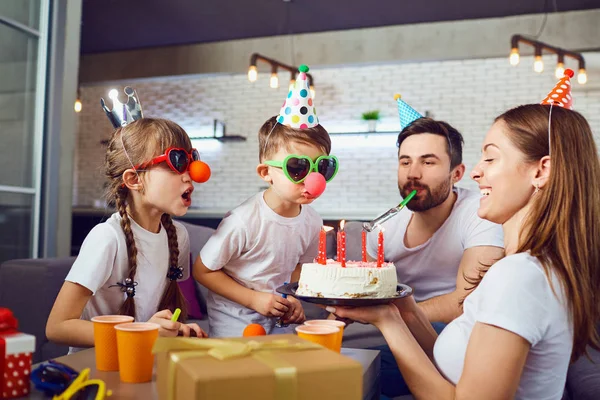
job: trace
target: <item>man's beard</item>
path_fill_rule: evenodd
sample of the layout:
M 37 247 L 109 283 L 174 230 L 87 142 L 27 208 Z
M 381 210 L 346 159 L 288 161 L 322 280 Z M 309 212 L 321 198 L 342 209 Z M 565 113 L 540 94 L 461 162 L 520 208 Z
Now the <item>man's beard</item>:
M 414 212 L 423 212 L 436 207 L 441 204 L 447 199 L 451 192 L 452 183 L 450 178 L 440 184 L 432 190 L 429 186 L 415 181 L 408 181 L 403 187 L 399 187 L 399 190 L 402 197 L 405 198 L 415 189 L 425 189 L 425 194 L 424 196 L 420 193 L 408 202 L 406 206 L 408 209 Z

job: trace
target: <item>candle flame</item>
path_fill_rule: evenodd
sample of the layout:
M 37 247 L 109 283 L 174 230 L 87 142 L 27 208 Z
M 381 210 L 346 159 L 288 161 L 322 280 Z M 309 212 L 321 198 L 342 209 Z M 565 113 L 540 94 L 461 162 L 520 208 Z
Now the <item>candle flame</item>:
M 340 230 L 343 230 L 345 225 L 345 220 L 341 220 L 340 223 Z
M 333 227 L 327 226 L 323 226 L 322 229 L 326 232 L 327 232 L 334 229 Z
M 380 225 L 379 228 L 380 228 L 380 232 L 384 232 L 385 231 L 384 227 Z

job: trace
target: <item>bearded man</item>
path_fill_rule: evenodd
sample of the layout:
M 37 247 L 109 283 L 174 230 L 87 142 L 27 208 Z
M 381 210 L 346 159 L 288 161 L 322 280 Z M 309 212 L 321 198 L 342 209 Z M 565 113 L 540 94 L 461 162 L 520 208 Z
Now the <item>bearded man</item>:
M 397 138 L 398 154 L 398 186 L 401 196 L 406 197 L 413 189 L 418 192 L 401 212 L 383 224 L 385 231 L 384 252 L 386 260 L 395 264 L 399 282 L 412 286 L 415 299 L 438 331 L 446 324 L 462 313 L 462 300 L 468 293 L 471 286 L 468 280 L 476 277 L 482 266 L 490 265 L 504 256 L 502 227 L 478 217 L 477 212 L 482 193 L 454 186 L 464 175 L 465 167 L 462 161 L 463 136 L 454 128 L 445 122 L 422 117 L 415 120 L 402 130 Z M 368 254 L 370 259 L 376 259 L 378 228 L 368 235 Z

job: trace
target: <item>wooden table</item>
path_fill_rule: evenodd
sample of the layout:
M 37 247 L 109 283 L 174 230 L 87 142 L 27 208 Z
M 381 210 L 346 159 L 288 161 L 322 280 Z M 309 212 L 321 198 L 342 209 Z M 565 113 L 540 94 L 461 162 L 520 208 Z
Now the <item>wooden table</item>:
M 90 378 L 98 378 L 104 381 L 108 388 L 112 390 L 113 394 L 109 399 L 128 400 L 142 399 L 145 400 L 158 400 L 158 395 L 155 383 L 156 377 L 154 374 L 152 382 L 137 384 L 133 384 L 121 383 L 118 372 L 109 372 L 97 371 L 95 365 L 95 353 L 93 348 L 57 358 L 56 361 L 63 363 L 80 372 L 84 368 L 90 368 Z M 380 393 L 380 355 L 378 350 L 356 349 L 343 348 L 341 353 L 358 361 L 363 365 L 363 400 L 378 400 Z M 40 392 L 36 391 L 32 384 L 30 399 L 48 399 Z M 38 366 L 34 365 L 32 369 Z

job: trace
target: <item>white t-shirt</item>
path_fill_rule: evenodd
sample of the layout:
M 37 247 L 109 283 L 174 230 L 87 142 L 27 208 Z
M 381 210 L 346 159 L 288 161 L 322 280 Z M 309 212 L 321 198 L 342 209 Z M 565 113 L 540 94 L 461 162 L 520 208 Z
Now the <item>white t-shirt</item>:
M 65 280 L 82 285 L 94 294 L 85 307 L 80 319 L 89 320 L 94 316 L 116 314 L 127 297 L 118 286 L 109 287 L 123 281 L 128 277 L 129 264 L 125 236 L 120 224 L 121 216 L 115 212 L 106 222 L 96 225 L 85 239 L 78 256 Z M 137 224 L 133 219 L 129 216 L 137 250 L 137 269 L 134 281 L 138 283 L 135 296 L 136 315 L 137 321 L 148 321 L 158 310 L 159 302 L 168 283 L 167 275 L 169 268 L 169 250 L 166 230 L 162 226 L 158 233 L 149 232 Z M 190 252 L 188 233 L 184 226 L 176 221 L 172 221 L 176 228 L 179 250 L 179 266 L 184 268 L 184 280 L 189 276 L 189 262 Z
M 472 247 L 481 246 L 490 246 L 503 247 L 503 233 L 502 226 L 477 217 L 477 211 L 479 207 L 480 193 L 457 187 L 453 189 L 457 195 L 453 208 L 448 218 L 429 240 L 418 246 L 411 248 L 407 248 L 404 243 L 405 233 L 413 214 L 408 208 L 404 208 L 395 216 L 384 223 L 384 254 L 386 260 L 395 264 L 399 281 L 413 288 L 416 302 L 452 292 L 456 289 L 456 281 L 459 265 L 465 250 Z M 368 254 L 375 259 L 377 252 L 377 239 L 379 231 L 377 229 L 367 235 Z
M 529 342 L 531 346 L 524 368 L 515 399 L 547 400 L 562 398 L 573 342 L 573 329 L 563 291 L 555 274 L 551 274 L 554 293 L 542 266 L 536 258 L 527 253 L 519 253 L 504 258 L 493 265 L 484 276 L 478 287 L 465 299 L 463 314 L 446 326 L 436 341 L 434 348 L 434 358 L 438 368 L 447 379 L 456 384 L 461 376 L 468 342 L 475 323 L 479 322 L 499 327 L 517 334 Z
M 300 214 L 292 218 L 283 217 L 274 212 L 266 203 L 261 192 L 250 198 L 226 215 L 213 235 L 200 252 L 200 256 L 205 266 L 214 271 L 221 269 L 240 284 L 253 290 L 269 293 L 276 293 L 275 289 L 289 281 L 297 264 L 312 262 L 318 253 L 318 236 L 323 222 L 321 217 L 309 206 L 302 206 Z M 211 337 L 232 337 L 241 336 L 244 329 L 249 323 L 259 323 L 270 333 L 277 319 L 265 317 L 253 310 L 240 305 L 209 290 L 207 298 L 207 307 Z

